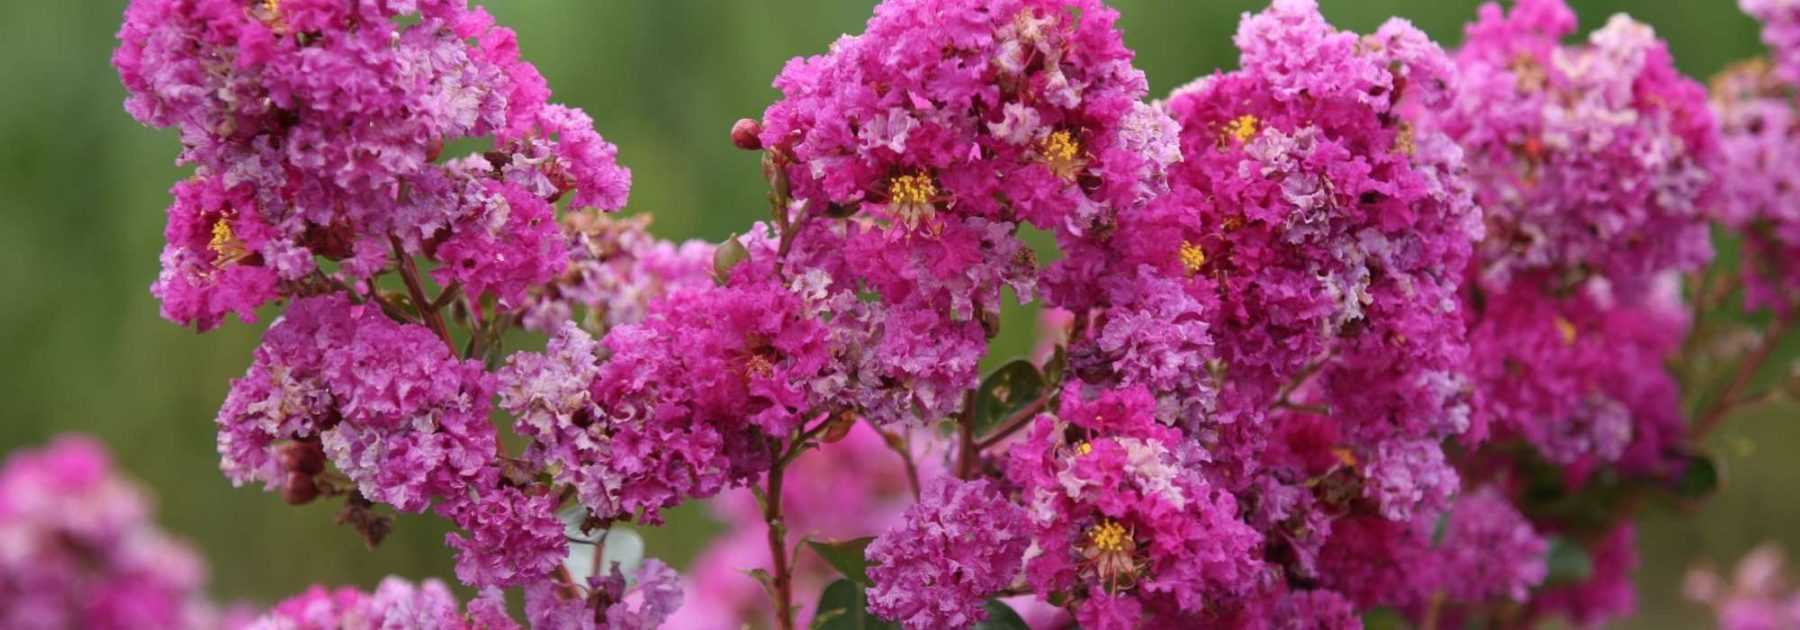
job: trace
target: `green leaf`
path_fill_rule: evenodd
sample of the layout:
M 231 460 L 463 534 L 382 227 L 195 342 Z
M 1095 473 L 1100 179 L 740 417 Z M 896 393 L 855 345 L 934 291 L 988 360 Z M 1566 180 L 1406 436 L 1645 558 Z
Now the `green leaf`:
M 1024 408 L 1040 396 L 1044 389 L 1045 381 L 1037 367 L 1027 360 L 1017 359 L 1002 366 L 984 378 L 977 393 L 973 415 L 973 429 L 976 435 L 984 435 L 1003 419 Z
M 897 630 L 899 626 L 882 620 L 868 613 L 866 595 L 863 587 L 849 580 L 838 580 L 827 587 L 821 595 L 810 630 Z
M 1044 379 L 1046 383 L 1053 385 L 1062 382 L 1068 365 L 1067 347 L 1059 344 L 1043 368 Z
M 1029 626 L 1025 622 L 1011 607 L 998 599 L 989 599 L 984 606 L 988 618 L 974 626 L 975 630 L 1029 630 Z
M 872 582 L 867 574 L 866 548 L 873 540 L 872 536 L 842 541 L 823 541 L 807 540 L 806 544 L 816 553 L 846 578 L 851 580 L 864 587 L 871 586 Z
M 1577 542 L 1561 537 L 1554 537 L 1549 540 L 1550 544 L 1546 559 L 1547 571 L 1546 584 L 1562 584 L 1577 583 L 1588 579 L 1593 574 L 1593 563 L 1588 551 Z
M 750 258 L 750 253 L 734 233 L 723 242 L 715 249 L 713 261 L 713 276 L 715 281 L 722 286 L 728 281 L 732 269 Z
M 1689 458 L 1682 475 L 1675 480 L 1673 491 L 1678 497 L 1685 499 L 1703 499 L 1715 494 L 1720 484 L 1720 478 L 1717 466 L 1710 457 L 1703 455 L 1694 455 Z
M 773 586 L 773 579 L 767 570 L 760 568 L 755 568 L 743 571 L 745 575 L 751 578 L 761 586 L 766 594 L 772 598 L 775 596 L 775 590 Z
M 1402 630 L 1408 627 L 1405 618 L 1393 609 L 1381 607 L 1371 609 L 1363 613 L 1362 619 L 1365 630 Z

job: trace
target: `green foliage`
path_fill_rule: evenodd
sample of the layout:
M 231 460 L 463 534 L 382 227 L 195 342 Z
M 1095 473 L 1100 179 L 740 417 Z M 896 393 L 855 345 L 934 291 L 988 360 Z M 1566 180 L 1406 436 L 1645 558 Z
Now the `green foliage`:
M 976 435 L 985 435 L 1004 419 L 1026 407 L 1043 393 L 1045 385 L 1044 377 L 1035 365 L 1024 359 L 1017 359 L 1003 365 L 983 379 L 977 391 L 973 413 L 973 427 Z
M 811 627 L 812 630 L 897 630 L 899 626 L 880 619 L 867 612 L 867 601 L 864 587 L 847 579 L 837 581 L 829 585 L 821 595 Z
M 863 586 L 871 586 L 872 582 L 867 573 L 868 562 L 866 556 L 866 549 L 873 540 L 873 536 L 843 541 L 819 541 L 809 540 L 805 543 L 844 577 Z

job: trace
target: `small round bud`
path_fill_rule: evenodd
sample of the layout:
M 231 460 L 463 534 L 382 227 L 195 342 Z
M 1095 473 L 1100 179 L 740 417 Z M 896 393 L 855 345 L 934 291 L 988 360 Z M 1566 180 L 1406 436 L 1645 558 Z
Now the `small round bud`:
M 731 138 L 734 145 L 741 149 L 749 151 L 762 150 L 762 144 L 760 139 L 761 127 L 760 123 L 755 119 L 745 118 L 736 122 L 731 129 Z
M 324 454 L 319 443 L 308 441 L 297 441 L 283 447 L 279 454 L 279 461 L 285 470 L 310 476 L 324 471 Z
M 282 496 L 284 501 L 291 505 L 300 505 L 308 503 L 315 499 L 319 494 L 319 490 L 311 476 L 297 472 L 290 472 L 283 487 Z

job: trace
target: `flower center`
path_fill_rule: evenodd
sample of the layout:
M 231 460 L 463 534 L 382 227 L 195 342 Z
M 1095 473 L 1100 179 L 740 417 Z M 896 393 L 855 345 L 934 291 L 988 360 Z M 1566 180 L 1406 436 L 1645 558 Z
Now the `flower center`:
M 280 13 L 280 0 L 258 0 L 254 6 L 249 9 L 249 14 L 255 19 L 279 34 L 285 33 L 286 26 Z
M 237 239 L 227 217 L 222 216 L 214 223 L 208 248 L 216 254 L 214 266 L 222 268 L 247 258 L 251 253 L 249 249 L 241 240 Z
M 935 201 L 938 195 L 938 189 L 929 173 L 921 171 L 916 173 L 897 175 L 889 181 L 890 208 L 908 228 L 916 228 L 921 220 L 930 218 L 934 213 Z
M 1244 114 L 1227 123 L 1224 130 L 1226 137 L 1233 139 L 1238 143 L 1245 143 L 1252 139 L 1260 132 L 1261 120 L 1254 115 Z
M 1178 253 L 1179 259 L 1190 277 L 1197 274 L 1205 264 L 1207 260 L 1204 250 L 1199 246 L 1191 242 L 1184 241 L 1180 247 Z
M 1129 532 L 1119 523 L 1110 519 L 1104 519 L 1088 530 L 1087 535 L 1091 546 L 1100 553 L 1116 553 L 1126 551 L 1126 547 L 1129 541 Z
M 1573 345 L 1577 339 L 1578 335 L 1577 327 L 1570 321 L 1560 316 L 1554 319 L 1554 324 L 1562 340 L 1565 345 Z
M 1073 450 L 1077 456 L 1085 456 L 1093 452 L 1093 445 L 1087 441 L 1082 441 L 1073 446 Z
M 891 199 L 894 203 L 906 205 L 929 205 L 937 193 L 936 187 L 929 174 L 920 173 L 900 175 L 893 178 L 889 185 Z
M 1085 160 L 1081 159 L 1081 145 L 1071 132 L 1064 130 L 1056 130 L 1039 142 L 1038 151 L 1048 168 L 1059 177 L 1068 180 L 1073 179 L 1085 164 Z
M 1416 152 L 1416 129 L 1408 122 L 1402 122 L 1399 128 L 1395 141 L 1395 151 L 1403 155 L 1411 156 Z

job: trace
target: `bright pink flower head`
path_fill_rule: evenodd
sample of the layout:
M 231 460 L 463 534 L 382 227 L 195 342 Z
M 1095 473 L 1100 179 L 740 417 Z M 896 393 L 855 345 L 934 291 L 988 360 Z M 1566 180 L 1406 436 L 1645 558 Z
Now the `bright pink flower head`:
M 1480 421 L 1494 440 L 1523 439 L 1550 461 L 1564 465 L 1587 463 L 1617 463 L 1638 473 L 1672 472 L 1670 455 L 1685 431 L 1679 405 L 1679 386 L 1664 365 L 1688 333 L 1689 319 L 1675 277 L 1664 277 L 1648 292 L 1633 296 L 1614 295 L 1603 283 L 1589 282 L 1567 296 L 1555 296 L 1526 285 L 1488 294 L 1471 313 L 1472 373 L 1478 389 Z
M 236 379 L 217 417 L 222 470 L 237 484 L 260 480 L 270 489 L 321 473 L 318 464 L 282 454 L 286 449 L 317 449 L 356 483 L 363 496 L 408 511 L 423 511 L 432 499 L 450 496 L 490 465 L 497 448 L 496 433 L 488 420 L 493 386 L 478 361 L 458 360 L 441 340 L 422 326 L 395 323 L 373 305 L 354 305 L 341 295 L 299 299 L 268 331 L 246 376 Z
M 1104 210 L 1140 204 L 1161 187 L 1164 167 L 1177 159 L 1167 118 L 1141 102 L 1148 88 L 1114 24 L 1118 14 L 1095 0 L 888 0 L 877 7 L 863 34 L 839 39 L 825 55 L 791 61 L 774 83 L 785 95 L 765 113 L 761 143 L 792 157 L 787 169 L 795 197 L 807 203 L 806 211 L 822 213 L 832 206 L 859 208 L 869 217 L 917 230 L 939 223 L 939 215 L 972 216 L 1055 229 L 1088 224 Z
M 629 581 L 615 564 L 610 574 L 590 576 L 585 584 L 572 590 L 554 581 L 537 581 L 526 585 L 524 592 L 526 618 L 532 628 L 560 630 L 653 630 L 662 626 L 683 604 L 684 594 L 678 574 L 658 559 L 645 559 Z
M 969 627 L 986 618 L 983 602 L 1013 582 L 1020 570 L 1023 555 L 1031 540 L 1024 510 L 1009 501 L 992 482 L 985 480 L 964 481 L 945 476 L 926 484 L 918 503 L 908 509 L 897 526 L 881 534 L 868 546 L 869 574 L 875 585 L 868 592 L 870 612 L 913 630 Z
M 1507 14 L 1496 4 L 1484 5 L 1457 59 L 1463 78 L 1453 103 L 1437 112 L 1430 123 L 1463 145 L 1489 229 L 1475 267 L 1482 284 L 1498 290 L 1517 280 L 1565 287 L 1590 275 L 1606 278 L 1627 293 L 1639 289 L 1658 271 L 1695 269 L 1712 257 L 1705 215 L 1718 202 L 1719 153 L 1714 120 L 1706 105 L 1705 89 L 1676 70 L 1666 46 L 1649 27 L 1618 15 L 1580 46 L 1559 43 L 1576 28 L 1573 16 L 1561 0 L 1522 0 Z
M 227 190 L 221 178 L 192 178 L 178 183 L 171 192 L 175 199 L 169 208 L 161 273 L 150 290 L 160 301 L 164 319 L 203 331 L 215 328 L 228 313 L 248 323 L 254 319 L 255 309 L 279 297 L 281 282 L 296 280 L 315 269 L 312 255 L 292 242 L 275 234 L 263 220 L 250 191 L 243 187 Z
M 470 487 L 471 492 L 450 498 L 437 510 L 467 532 L 446 534 L 446 546 L 457 551 L 456 575 L 462 583 L 478 588 L 515 586 L 547 578 L 569 553 L 564 524 L 557 516 L 557 497 L 541 486 L 524 490 L 491 481 Z
M 599 365 L 594 339 L 570 322 L 558 331 L 545 355 L 516 354 L 502 376 L 502 406 L 518 416 L 517 431 L 533 439 L 525 459 L 556 472 L 558 481 L 574 485 L 583 503 L 603 518 L 636 513 L 655 523 L 660 509 L 746 483 L 769 464 L 769 437 L 784 437 L 802 423 L 821 417 L 842 381 L 825 328 L 801 297 L 788 291 L 753 265 L 741 266 L 728 285 L 674 292 L 652 303 L 645 321 L 612 328 L 602 342 L 610 358 Z
M 564 321 L 577 320 L 589 331 L 599 335 L 614 327 L 641 321 L 650 302 L 667 293 L 712 285 L 714 245 L 696 239 L 676 244 L 656 238 L 649 233 L 650 214 L 621 219 L 594 213 L 574 213 L 566 216 L 564 233 L 569 261 L 566 271 L 551 284 L 534 294 L 522 320 L 526 328 L 553 334 Z
M 1262 536 L 1239 520 L 1239 506 L 1234 496 L 1208 482 L 1198 465 L 1206 455 L 1177 431 L 1156 421 L 1153 399 L 1144 387 L 1089 393 L 1070 385 L 1058 414 L 1039 416 L 1025 440 L 1011 447 L 1006 465 L 1007 479 L 1018 487 L 1031 521 L 1034 550 L 1025 563 L 1027 580 L 1042 599 L 1057 594 L 1091 600 L 1077 614 L 1113 618 L 1123 613 L 1109 602 L 1113 597 L 1130 597 L 1149 614 L 1172 619 L 1224 611 L 1221 602 L 1234 602 L 1264 587 L 1261 552 Z
M 440 244 L 447 248 L 442 277 L 462 282 L 471 295 L 490 293 L 510 306 L 519 301 L 521 285 L 546 282 L 563 269 L 550 205 L 569 195 L 571 208 L 618 209 L 624 202 L 631 178 L 582 112 L 546 103 L 549 93 L 535 69 L 520 59 L 514 35 L 465 0 L 342 3 L 328 0 L 135 0 L 127 7 L 113 61 L 128 92 L 126 109 L 146 125 L 176 128 L 183 138 L 182 162 L 196 165 L 198 177 L 230 192 L 229 205 L 207 204 L 171 226 L 170 250 L 158 291 L 172 319 L 209 328 L 226 309 L 242 315 L 273 292 L 273 277 L 291 281 L 311 272 L 315 256 L 345 263 L 341 270 L 356 279 L 380 270 L 396 240 L 408 254 L 435 255 Z M 493 150 L 441 161 L 447 142 L 492 136 Z M 190 294 L 215 284 L 232 297 L 195 300 Z M 221 278 L 198 278 L 207 263 L 221 263 Z M 221 236 L 210 255 L 203 247 L 210 232 Z M 269 276 L 250 288 L 241 275 Z

